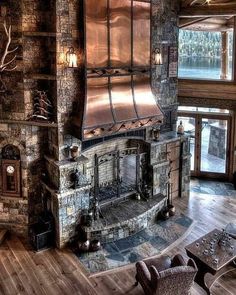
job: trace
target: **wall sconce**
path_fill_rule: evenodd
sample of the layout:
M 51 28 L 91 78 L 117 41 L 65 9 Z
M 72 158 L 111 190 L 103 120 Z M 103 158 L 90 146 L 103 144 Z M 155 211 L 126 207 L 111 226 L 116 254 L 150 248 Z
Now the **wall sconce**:
M 153 61 L 154 65 L 161 65 L 163 64 L 162 59 L 162 55 L 161 50 L 160 48 L 156 48 L 153 53 Z
M 77 56 L 73 47 L 70 47 L 66 54 L 66 61 L 68 65 L 69 68 L 74 68 L 78 67 L 77 60 Z

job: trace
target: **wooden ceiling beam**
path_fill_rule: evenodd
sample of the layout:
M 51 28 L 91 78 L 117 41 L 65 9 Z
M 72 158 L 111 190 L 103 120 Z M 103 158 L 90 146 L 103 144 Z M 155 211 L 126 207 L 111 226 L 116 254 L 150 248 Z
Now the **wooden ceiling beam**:
M 205 18 L 181 18 L 179 21 L 179 28 L 181 28 L 181 29 L 192 25 L 208 19 L 208 17 L 203 17 Z
M 195 6 L 187 7 L 180 9 L 179 16 L 180 17 L 202 17 L 221 16 L 235 16 L 236 14 L 236 5 L 234 4 L 227 4 L 223 5 L 215 4 L 211 4 L 213 5 L 199 6 Z
M 204 98 L 211 99 L 209 98 L 217 99 L 226 100 L 224 99 L 231 100 L 236 100 L 236 83 L 234 82 L 217 81 L 202 80 L 184 79 L 179 79 L 178 86 L 178 96 L 181 97 L 185 97 L 189 98 L 191 97 L 200 98 Z
M 198 26 L 196 25 L 188 26 L 187 30 L 196 31 L 200 31 L 217 32 L 222 32 L 229 31 L 230 28 L 225 26 L 206 24 L 201 24 Z
M 195 18 L 191 17 L 193 18 L 180 18 L 179 21 L 179 28 L 182 29 L 187 29 L 197 31 L 227 31 L 233 28 L 234 22 L 234 17 L 229 18 L 227 17 L 214 17 L 216 18 L 211 17 L 199 18 Z

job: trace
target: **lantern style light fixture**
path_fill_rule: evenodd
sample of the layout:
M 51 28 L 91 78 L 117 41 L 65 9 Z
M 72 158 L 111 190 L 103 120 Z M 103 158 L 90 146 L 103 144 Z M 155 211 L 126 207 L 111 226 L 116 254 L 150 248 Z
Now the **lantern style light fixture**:
M 78 67 L 77 60 L 77 56 L 75 52 L 74 47 L 70 47 L 66 54 L 66 61 L 68 65 L 69 68 L 74 68 Z
M 158 66 L 163 64 L 162 57 L 161 49 L 160 48 L 156 48 L 153 53 L 153 59 L 154 65 L 158 65 Z

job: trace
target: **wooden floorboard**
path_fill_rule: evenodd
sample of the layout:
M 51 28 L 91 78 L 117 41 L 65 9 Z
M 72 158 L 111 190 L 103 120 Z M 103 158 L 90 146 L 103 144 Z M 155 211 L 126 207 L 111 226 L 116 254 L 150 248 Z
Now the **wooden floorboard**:
M 0 246 L 1 244 L 4 240 L 5 239 L 7 234 L 7 230 L 3 229 L 0 229 Z
M 140 295 L 144 294 L 140 286 L 136 287 L 133 286 L 135 274 L 135 269 L 133 265 L 106 273 L 91 277 L 85 272 L 78 259 L 69 249 L 60 250 L 56 249 L 52 249 L 37 253 L 34 252 L 28 242 L 11 234 L 0 246 L 0 295 L 30 295 L 34 294 L 41 295 L 112 295 L 130 294 L 131 295 Z M 175 203 L 177 210 L 194 219 L 195 223 L 191 232 L 178 244 L 166 253 L 172 256 L 177 253 L 180 253 L 187 259 L 184 247 L 191 242 L 215 228 L 223 228 L 229 222 L 236 222 L 236 198 L 228 196 L 215 196 L 192 193 L 190 199 L 177 199 Z M 213 295 L 236 295 L 236 269 L 225 274 L 212 284 L 211 291 Z M 193 295 L 203 295 L 206 293 L 195 283 L 190 293 Z

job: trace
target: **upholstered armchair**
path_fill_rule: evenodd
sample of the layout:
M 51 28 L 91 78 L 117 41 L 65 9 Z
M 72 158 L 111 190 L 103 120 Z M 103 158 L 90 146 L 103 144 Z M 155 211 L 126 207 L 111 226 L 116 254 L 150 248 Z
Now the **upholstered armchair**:
M 136 281 L 135 285 L 139 285 L 137 284 L 140 283 L 146 295 L 185 295 L 190 294 L 190 289 L 197 271 L 196 263 L 191 259 L 188 260 L 188 263 L 185 262 L 182 256 L 178 254 L 172 259 L 168 256 L 163 256 L 159 258 L 154 258 L 142 261 L 136 263 Z

